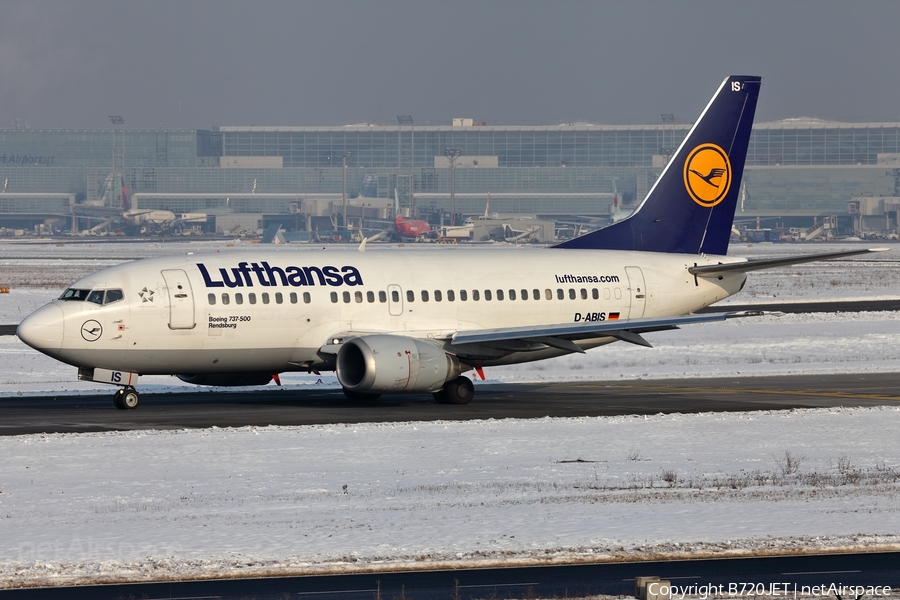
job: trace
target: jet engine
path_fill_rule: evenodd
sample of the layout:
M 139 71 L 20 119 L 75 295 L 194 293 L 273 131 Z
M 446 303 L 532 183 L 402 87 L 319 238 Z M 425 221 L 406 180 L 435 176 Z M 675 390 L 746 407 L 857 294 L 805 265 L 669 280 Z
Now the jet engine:
M 218 386 L 258 386 L 268 384 L 272 379 L 272 373 L 254 372 L 239 372 L 235 373 L 188 374 L 180 374 L 175 376 L 185 382 L 197 385 Z
M 365 393 L 435 392 L 441 389 L 445 383 L 459 376 L 460 370 L 459 361 L 436 344 L 418 339 L 392 335 L 377 334 L 346 339 L 337 354 L 336 371 L 339 382 L 346 391 Z

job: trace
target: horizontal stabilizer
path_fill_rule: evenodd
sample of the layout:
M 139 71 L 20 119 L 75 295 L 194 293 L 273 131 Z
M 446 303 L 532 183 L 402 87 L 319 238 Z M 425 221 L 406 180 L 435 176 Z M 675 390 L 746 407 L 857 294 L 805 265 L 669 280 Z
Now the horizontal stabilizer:
M 712 265 L 695 266 L 688 269 L 691 274 L 703 277 L 713 277 L 724 273 L 747 272 L 818 261 L 885 251 L 889 248 L 876 248 L 870 249 L 847 251 L 768 259 L 750 260 L 742 262 Z

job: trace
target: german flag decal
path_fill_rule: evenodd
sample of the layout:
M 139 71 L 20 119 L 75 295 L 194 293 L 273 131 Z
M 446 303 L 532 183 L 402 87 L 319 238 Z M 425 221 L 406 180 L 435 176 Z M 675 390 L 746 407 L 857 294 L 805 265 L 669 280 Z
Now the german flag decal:
M 611 312 L 610 314 L 609 312 L 608 320 L 618 320 L 619 318 L 620 313 L 618 312 Z

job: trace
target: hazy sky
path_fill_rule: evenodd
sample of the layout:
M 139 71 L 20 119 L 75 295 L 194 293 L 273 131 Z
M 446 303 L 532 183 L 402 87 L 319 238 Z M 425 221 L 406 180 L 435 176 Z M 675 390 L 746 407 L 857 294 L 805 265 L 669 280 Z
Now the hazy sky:
M 123 115 L 127 128 L 206 128 L 216 125 L 338 125 L 363 122 L 396 124 L 396 115 L 412 115 L 417 124 L 449 124 L 453 116 L 503 124 L 551 124 L 581 120 L 606 123 L 658 123 L 661 113 L 674 113 L 679 121 L 693 121 L 727 74 L 761 75 L 764 81 L 756 121 L 809 116 L 839 120 L 900 121 L 900 2 L 789 1 L 552 1 L 426 0 L 313 1 L 9 0 L 0 18 L 0 128 L 12 127 L 16 118 L 34 128 L 109 128 L 109 115 Z

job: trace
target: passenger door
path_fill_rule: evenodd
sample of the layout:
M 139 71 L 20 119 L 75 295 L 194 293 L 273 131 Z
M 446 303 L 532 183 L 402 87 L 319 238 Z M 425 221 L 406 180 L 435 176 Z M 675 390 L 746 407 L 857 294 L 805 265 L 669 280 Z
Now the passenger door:
M 169 303 L 169 328 L 174 330 L 191 329 L 195 328 L 195 315 L 194 302 L 191 285 L 185 271 L 179 269 L 161 270 L 166 285 Z

